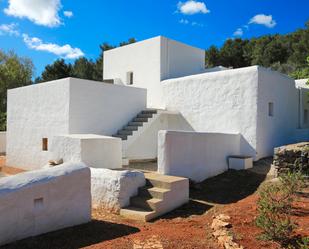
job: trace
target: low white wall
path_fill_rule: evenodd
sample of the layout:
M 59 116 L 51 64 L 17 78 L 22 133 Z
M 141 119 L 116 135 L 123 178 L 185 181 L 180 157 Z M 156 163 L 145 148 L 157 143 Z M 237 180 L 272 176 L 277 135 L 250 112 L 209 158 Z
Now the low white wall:
M 90 169 L 81 163 L 79 164 L 66 164 L 56 167 L 18 174 L 14 176 L 0 178 L 0 245 L 8 243 L 25 238 L 88 222 L 91 220 L 91 204 L 90 181 Z
M 0 132 L 0 153 L 5 153 L 6 151 L 6 132 Z
M 62 158 L 66 162 L 83 162 L 87 165 L 91 167 L 98 168 L 121 168 L 122 164 L 122 143 L 120 138 L 116 138 L 112 137 L 96 135 L 92 134 L 71 134 L 73 135 L 54 136 L 52 144 L 50 150 L 52 155 L 52 159 L 56 160 Z
M 99 169 L 91 168 L 91 183 L 92 205 L 97 208 L 102 208 L 107 209 L 114 212 L 118 212 L 121 208 L 130 205 L 130 197 L 137 195 L 138 191 L 138 188 L 143 186 L 146 184 L 143 172 L 123 170 L 125 171 L 115 171 L 107 169 Z
M 240 142 L 241 136 L 237 134 L 209 133 L 193 132 L 171 131 L 160 131 L 158 137 L 158 172 L 162 174 L 186 177 L 194 181 L 199 182 L 205 179 L 222 173 L 228 169 L 228 156 L 233 155 L 238 155 L 240 152 Z

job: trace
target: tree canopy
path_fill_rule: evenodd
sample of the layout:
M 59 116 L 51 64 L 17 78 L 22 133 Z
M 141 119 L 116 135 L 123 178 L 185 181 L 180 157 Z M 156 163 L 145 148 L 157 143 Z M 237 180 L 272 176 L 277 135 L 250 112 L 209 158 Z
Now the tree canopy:
M 30 59 L 22 57 L 17 56 L 14 52 L 11 51 L 6 53 L 6 52 L 0 50 L 0 130 L 5 130 L 6 126 L 5 123 L 6 117 L 7 95 L 7 90 L 13 88 L 29 85 L 33 81 L 31 81 L 33 74 L 34 69 L 33 64 Z
M 248 39 L 227 39 L 221 48 L 213 46 L 206 50 L 206 67 L 212 67 L 221 65 L 223 66 L 236 68 L 254 65 L 260 65 L 265 67 L 269 67 L 273 69 L 290 75 L 295 78 L 309 77 L 309 75 L 304 68 L 308 68 L 306 59 L 309 54 L 309 20 L 303 29 L 295 30 L 297 31 L 284 35 L 267 35 L 256 38 Z

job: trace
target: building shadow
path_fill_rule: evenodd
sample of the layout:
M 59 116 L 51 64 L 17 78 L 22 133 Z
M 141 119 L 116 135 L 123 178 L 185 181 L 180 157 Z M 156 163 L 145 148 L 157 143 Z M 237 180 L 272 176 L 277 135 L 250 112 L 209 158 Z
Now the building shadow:
M 109 240 L 115 239 L 120 237 L 139 232 L 140 231 L 138 228 L 122 224 L 113 223 L 109 222 L 96 220 L 92 220 L 91 222 L 85 224 L 64 229 L 38 236 L 22 240 L 0 247 L 2 249 L 21 249 L 19 248 L 28 249 L 72 249 L 79 248 L 88 246 Z
M 202 215 L 214 206 L 204 203 L 198 202 L 200 201 L 190 199 L 189 202 L 174 210 L 160 217 L 157 218 L 160 219 L 172 219 L 181 217 L 182 218 L 187 218 L 193 215 Z
M 262 182 L 266 179 L 266 174 L 260 174 L 247 170 L 242 170 L 238 171 L 234 170 L 228 170 L 222 174 L 208 179 L 200 183 L 195 184 L 191 184 L 190 193 L 190 197 L 193 199 L 200 200 L 208 203 L 219 204 L 226 204 L 233 203 L 245 198 L 250 195 L 257 191 Z

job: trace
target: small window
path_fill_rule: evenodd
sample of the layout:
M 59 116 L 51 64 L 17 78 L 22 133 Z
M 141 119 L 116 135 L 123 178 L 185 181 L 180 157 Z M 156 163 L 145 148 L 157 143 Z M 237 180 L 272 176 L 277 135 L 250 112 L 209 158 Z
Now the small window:
M 129 85 L 133 85 L 133 79 L 134 81 L 133 72 L 127 72 L 127 84 Z
M 42 198 L 36 198 L 38 199 L 34 199 L 34 209 L 37 211 L 42 210 L 44 206 L 44 199 Z
M 42 150 L 44 151 L 48 151 L 48 138 L 42 138 Z
M 306 109 L 305 108 L 304 113 L 303 120 L 304 124 L 308 124 L 308 110 Z
M 268 105 L 268 115 L 272 117 L 273 115 L 274 117 L 274 106 L 273 102 L 269 102 Z

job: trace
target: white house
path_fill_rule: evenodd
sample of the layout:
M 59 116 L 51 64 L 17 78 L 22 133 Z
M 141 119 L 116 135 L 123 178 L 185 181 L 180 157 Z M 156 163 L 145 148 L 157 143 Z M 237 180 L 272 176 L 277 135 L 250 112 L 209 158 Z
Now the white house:
M 102 164 L 104 157 L 118 157 L 122 152 L 122 158 L 130 160 L 158 158 L 158 130 L 174 130 L 192 132 L 199 132 L 204 135 L 208 133 L 221 134 L 216 141 L 216 136 L 211 136 L 211 141 L 219 147 L 224 140 L 222 134 L 227 134 L 226 139 L 233 137 L 233 144 L 237 143 L 237 149 L 227 151 L 251 157 L 255 160 L 272 155 L 274 147 L 309 138 L 308 104 L 305 85 L 295 85 L 295 81 L 287 76 L 258 66 L 235 69 L 217 68 L 213 70 L 204 70 L 204 51 L 160 36 L 104 52 L 104 78 L 114 80 L 113 84 L 70 78 L 9 90 L 8 95 L 7 163 L 12 166 L 28 169 L 40 168 L 50 159 L 56 157 L 81 159 L 82 150 L 90 151 L 99 150 L 92 155 L 99 158 L 90 161 L 97 167 L 109 167 Z M 64 142 L 71 139 L 92 140 L 88 143 Z M 113 150 L 102 149 L 102 145 L 112 146 Z M 95 139 L 102 141 L 95 144 Z M 240 134 L 235 137 L 229 134 Z M 114 136 L 108 140 L 106 136 Z M 183 143 L 187 141 L 175 139 Z M 163 147 L 168 143 L 160 143 Z M 196 136 L 192 136 L 193 142 Z

